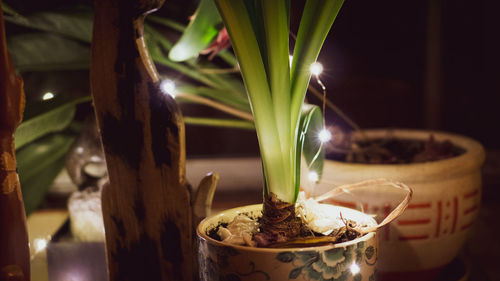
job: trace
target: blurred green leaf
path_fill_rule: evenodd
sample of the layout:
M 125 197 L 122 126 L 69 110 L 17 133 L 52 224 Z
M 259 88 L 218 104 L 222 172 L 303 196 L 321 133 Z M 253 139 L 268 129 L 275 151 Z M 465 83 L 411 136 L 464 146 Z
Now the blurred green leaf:
M 6 3 L 2 3 L 2 9 L 6 14 L 11 15 L 19 16 L 19 14 L 11 7 L 7 4 Z
M 45 137 L 24 147 L 16 152 L 21 185 L 26 213 L 28 214 L 35 210 L 43 200 L 52 183 L 64 166 L 65 162 L 65 156 L 75 138 L 76 137 L 66 134 L 54 134 Z
M 17 15 L 6 17 L 6 21 L 22 26 L 36 30 L 44 31 L 65 36 L 69 38 L 78 40 L 87 43 L 91 43 L 93 20 L 93 13 L 90 7 L 77 6 L 79 7 L 74 7 L 65 11 L 57 12 L 47 11 L 34 13 L 25 17 L 15 16 Z
M 8 46 L 11 56 L 18 71 L 36 71 L 59 70 L 84 69 L 88 68 L 90 63 L 90 47 L 73 40 L 65 38 L 58 35 L 47 33 L 31 33 L 29 34 L 19 34 L 8 38 Z
M 75 113 L 77 104 L 84 102 L 89 101 L 91 97 L 83 97 L 71 101 L 35 116 L 21 123 L 15 134 L 15 141 L 16 149 L 19 149 L 25 145 L 49 133 L 59 131 L 67 127 L 71 122 Z
M 194 18 L 187 27 L 182 36 L 170 51 L 168 55 L 168 58 L 173 61 L 184 61 L 197 55 L 211 43 L 218 34 L 222 21 L 213 0 L 201 0 L 200 4 L 195 14 Z
M 237 61 L 233 53 L 227 50 L 223 50 L 217 54 L 220 58 L 221 58 L 227 63 L 232 66 L 236 66 L 237 65 Z
M 152 15 L 148 15 L 146 19 L 147 22 L 150 22 L 159 24 L 177 31 L 180 32 L 184 32 L 186 28 L 185 26 L 181 24 L 171 20 L 167 18 L 165 18 L 158 16 Z
M 183 119 L 186 124 L 193 125 L 207 126 L 220 127 L 238 128 L 240 129 L 255 130 L 253 123 L 248 121 L 242 120 L 229 119 L 213 118 L 198 117 L 184 116 Z

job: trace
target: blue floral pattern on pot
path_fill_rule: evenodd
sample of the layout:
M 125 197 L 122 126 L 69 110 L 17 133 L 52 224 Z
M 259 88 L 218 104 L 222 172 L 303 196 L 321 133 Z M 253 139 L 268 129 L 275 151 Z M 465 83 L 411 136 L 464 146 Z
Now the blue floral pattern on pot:
M 266 258 L 257 254 L 242 253 L 234 247 L 209 243 L 205 240 L 200 240 L 199 246 L 200 280 L 213 281 L 284 280 L 285 275 L 287 280 L 333 281 L 375 281 L 375 267 L 377 259 L 376 246 L 371 243 L 361 242 L 343 247 L 318 250 L 295 250 L 283 249 L 283 251 L 272 254 L 273 261 L 262 263 Z M 280 279 L 272 278 L 274 268 L 283 271 Z M 365 270 L 359 270 L 362 266 Z M 370 271 L 365 268 L 372 268 Z
M 230 259 L 240 254 L 236 249 L 230 246 L 216 246 L 200 241 L 199 245 L 200 247 L 199 256 L 200 280 L 238 281 L 242 281 L 241 277 L 251 277 L 251 280 L 270 280 L 270 276 L 265 272 L 261 270 L 257 270 L 255 267 L 255 263 L 251 261 L 248 262 L 248 269 L 243 272 L 236 271 L 232 272 L 227 272 L 231 270 Z
M 211 239 L 207 233 L 222 221 L 230 221 L 237 213 L 246 212 L 261 212 L 261 205 L 253 205 L 226 211 L 220 215 L 214 216 L 201 222 L 197 231 L 198 236 L 199 276 L 201 281 L 281 281 L 285 280 L 308 281 L 374 281 L 377 261 L 377 250 L 378 242 L 376 233 L 369 233 L 355 240 L 340 244 L 336 244 L 301 248 L 259 248 L 231 245 Z M 357 211 L 338 207 L 345 215 Z
M 342 248 L 335 248 L 321 252 L 317 251 L 306 251 L 292 252 L 288 251 L 277 254 L 276 259 L 283 263 L 290 263 L 294 268 L 289 272 L 288 279 L 296 279 L 302 276 L 304 280 L 333 281 L 345 281 L 351 279 L 357 281 L 363 280 L 362 274 L 358 272 L 360 264 L 364 262 L 369 265 L 374 265 L 375 248 L 372 246 L 366 247 L 364 242 Z M 368 278 L 368 280 L 374 280 L 375 276 L 373 272 Z

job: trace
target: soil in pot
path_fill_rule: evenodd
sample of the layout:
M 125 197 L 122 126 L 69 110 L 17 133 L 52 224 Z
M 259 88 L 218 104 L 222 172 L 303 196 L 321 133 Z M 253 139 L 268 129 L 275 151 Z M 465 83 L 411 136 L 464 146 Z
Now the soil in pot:
M 455 145 L 450 140 L 436 141 L 431 134 L 426 141 L 411 139 L 400 139 L 392 137 L 383 138 L 363 139 L 358 140 L 341 144 L 340 147 L 337 147 L 327 154 L 326 158 L 338 161 L 351 163 L 378 164 L 403 164 L 427 162 L 441 160 L 459 156 L 466 152 L 464 149 Z
M 282 202 L 274 197 L 265 199 L 264 212 L 269 212 L 267 216 L 261 215 L 257 216 L 246 213 L 241 214 L 230 223 L 220 223 L 207 231 L 207 235 L 213 239 L 220 241 L 226 240 L 228 233 L 242 232 L 238 236 L 243 238 L 238 242 L 251 246 L 274 248 L 307 247 L 314 246 L 319 246 L 350 241 L 365 235 L 360 231 L 360 227 L 366 227 L 366 225 L 359 225 L 354 221 L 342 218 L 342 213 L 340 213 L 340 227 L 333 228 L 331 232 L 325 233 L 321 233 L 314 230 L 310 227 L 297 215 L 294 205 Z

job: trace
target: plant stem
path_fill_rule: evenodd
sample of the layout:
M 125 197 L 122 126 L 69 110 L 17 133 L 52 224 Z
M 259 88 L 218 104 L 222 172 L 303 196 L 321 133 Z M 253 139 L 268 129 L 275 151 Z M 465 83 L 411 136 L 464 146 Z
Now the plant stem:
M 241 129 L 254 130 L 255 128 L 253 124 L 247 121 L 239 120 L 228 119 L 208 118 L 193 117 L 189 116 L 184 116 L 183 119 L 186 124 L 207 126 L 224 127 L 237 128 Z
M 224 50 L 220 52 L 216 55 L 218 56 L 223 60 L 230 65 L 234 67 L 238 65 L 237 61 L 235 57 L 231 52 L 227 50 Z
M 291 74 L 292 107 L 291 112 L 294 113 L 299 111 L 304 99 L 311 76 L 309 69 L 310 65 L 316 61 L 323 43 L 335 19 L 339 12 L 344 0 L 308 0 L 304 8 L 298 32 L 293 55 Z M 299 116 L 292 116 L 291 121 L 292 127 L 295 123 Z
M 177 93 L 175 98 L 179 98 L 187 100 L 193 102 L 206 105 L 219 110 L 235 116 L 251 122 L 253 122 L 253 116 L 250 114 L 246 112 L 242 111 L 221 103 L 215 101 L 210 99 L 195 95 L 183 93 Z
M 294 202 L 294 186 L 289 186 L 290 173 L 288 163 L 284 163 L 282 153 L 277 121 L 274 112 L 274 107 L 266 70 L 266 61 L 261 49 L 265 49 L 264 42 L 263 46 L 259 46 L 257 34 L 262 36 L 261 31 L 254 28 L 253 21 L 259 21 L 259 15 L 250 13 L 250 9 L 255 12 L 258 7 L 251 5 L 258 4 L 251 1 L 247 3 L 243 0 L 215 0 L 216 4 L 224 22 L 232 43 L 233 49 L 238 60 L 251 105 L 260 148 L 266 185 L 266 191 L 275 193 L 279 199 L 288 202 Z M 281 106 L 289 106 L 287 103 Z
M 224 74 L 239 73 L 239 69 L 235 67 L 233 68 L 201 68 L 197 69 L 202 73 L 213 74 Z

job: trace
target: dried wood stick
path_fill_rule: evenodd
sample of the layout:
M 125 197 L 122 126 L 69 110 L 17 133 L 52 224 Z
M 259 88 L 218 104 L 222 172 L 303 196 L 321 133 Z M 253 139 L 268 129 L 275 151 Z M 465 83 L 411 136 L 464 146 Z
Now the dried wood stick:
M 201 181 L 199 185 L 192 204 L 194 217 L 193 224 L 195 230 L 201 220 L 210 215 L 213 198 L 218 180 L 219 180 L 219 175 L 216 173 L 208 173 Z
M 407 193 L 405 197 L 391 213 L 380 223 L 375 226 L 365 227 L 361 229 L 361 233 L 366 233 L 374 231 L 396 219 L 398 217 L 405 211 L 411 199 L 413 194 L 413 190 L 403 183 L 392 181 L 385 179 L 376 179 L 372 180 L 367 180 L 352 184 L 348 184 L 337 187 L 321 195 L 314 198 L 314 200 L 318 202 L 323 201 L 329 198 L 332 198 L 344 193 L 348 193 L 353 190 L 361 188 L 365 188 L 370 187 L 376 188 L 381 185 L 389 185 L 398 189 L 406 191 Z
M 14 141 L 14 132 L 21 122 L 25 105 L 25 99 L 22 79 L 16 75 L 14 67 L 7 51 L 3 13 L 1 11 L 2 1 L 0 0 L 0 280 L 30 280 L 29 247 L 25 213 L 18 174 L 17 175 Z

